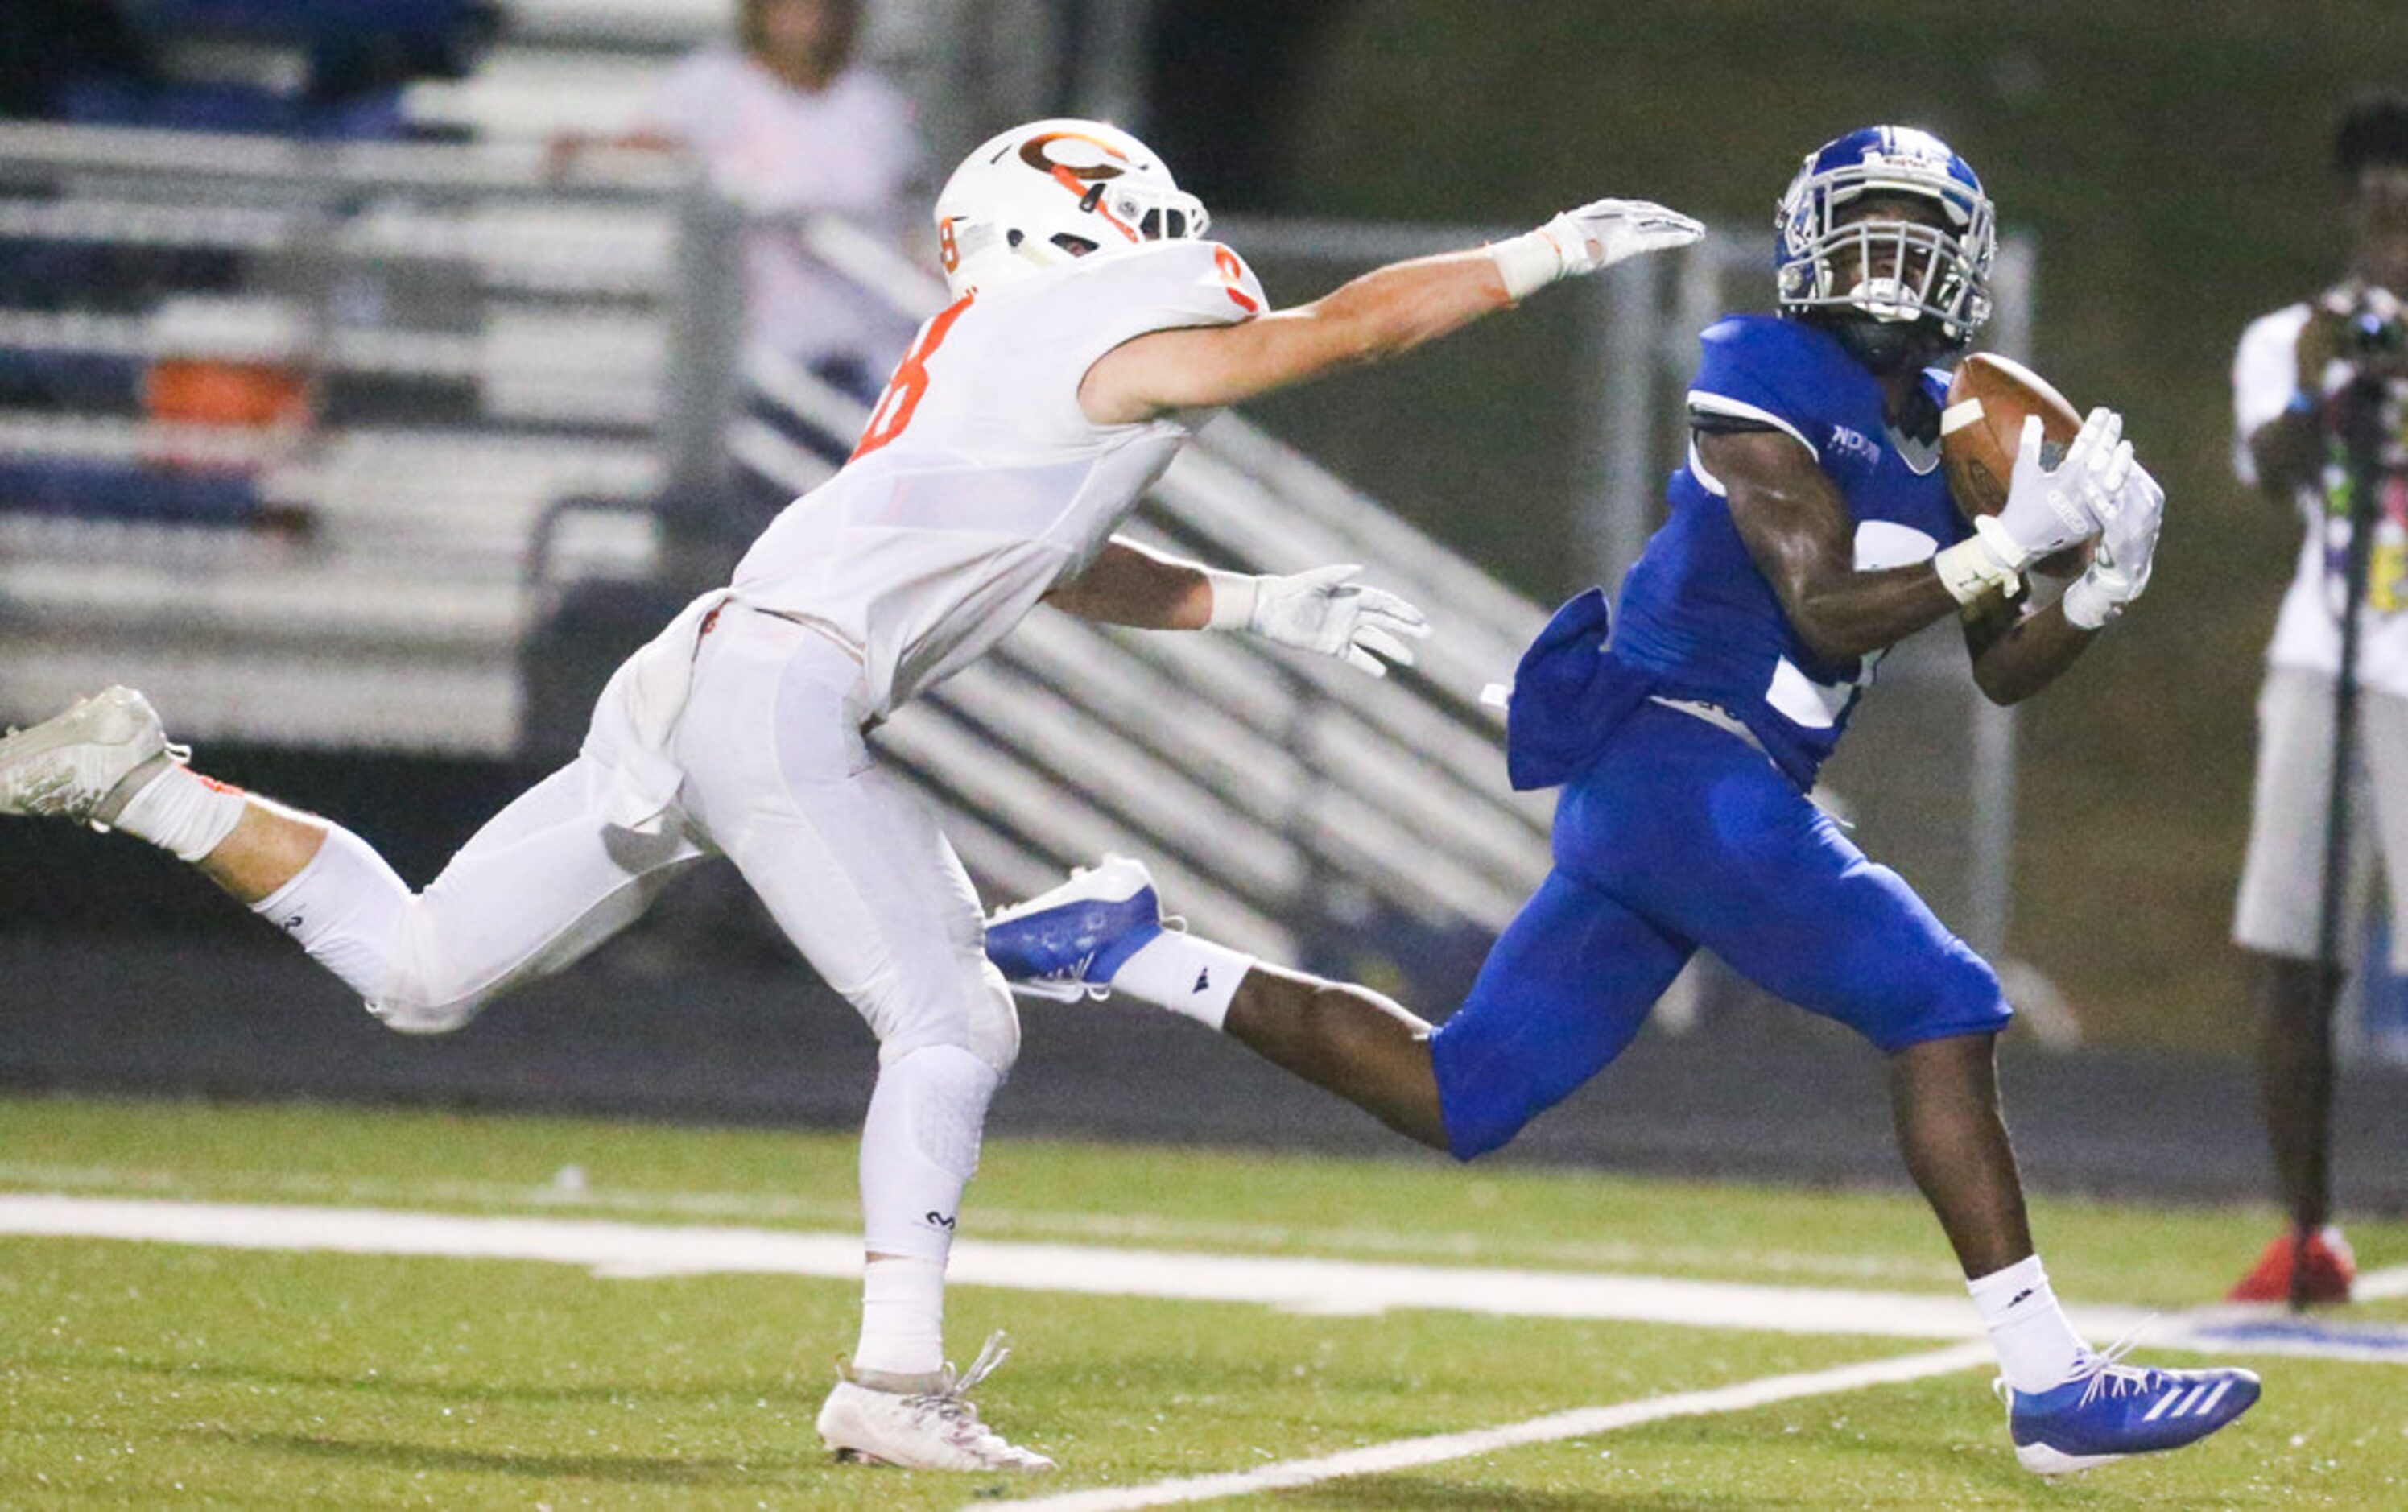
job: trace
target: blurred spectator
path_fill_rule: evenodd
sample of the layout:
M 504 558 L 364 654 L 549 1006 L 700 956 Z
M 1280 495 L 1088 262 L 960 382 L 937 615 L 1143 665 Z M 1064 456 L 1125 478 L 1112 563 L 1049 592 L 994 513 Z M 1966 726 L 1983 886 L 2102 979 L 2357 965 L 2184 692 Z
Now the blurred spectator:
M 2367 915 L 2363 891 L 2350 888 L 2333 971 L 2320 963 L 2328 798 L 2332 776 L 2352 483 L 2338 433 L 2342 391 L 2373 379 L 2386 444 L 2357 663 L 2361 688 L 2356 744 L 2363 765 L 2347 843 L 2362 875 L 2382 854 L 2391 887 L 2394 968 L 2408 969 L 2408 335 L 2400 302 L 2408 292 L 2408 95 L 2366 96 L 2347 109 L 2334 145 L 2334 165 L 2344 180 L 2351 244 L 2343 279 L 2318 295 L 2260 318 L 2243 334 L 2235 361 L 2236 467 L 2242 480 L 2305 516 L 2306 537 L 2273 638 L 2258 709 L 2260 734 L 2253 824 L 2233 933 L 2251 959 L 2254 1001 L 2261 1013 L 2261 1092 L 2279 1182 L 2294 1231 L 2274 1241 L 2232 1294 L 2236 1300 L 2280 1301 L 2291 1295 L 2297 1268 L 2307 1301 L 2346 1302 L 2354 1268 L 2348 1246 L 2329 1221 L 2330 1005 L 2348 962 L 2362 958 L 2356 928 Z
M 889 234 L 898 231 L 907 188 L 919 167 L 920 150 L 910 105 L 896 87 L 853 62 L 863 15 L 860 0 L 740 0 L 737 45 L 710 46 L 681 60 L 664 78 L 638 130 L 615 139 L 614 146 L 681 148 L 697 155 L 720 188 L 763 221 L 745 247 L 749 335 L 866 402 L 873 399 L 915 327 L 814 261 L 803 248 L 792 217 L 824 211 Z M 580 144 L 572 139 L 554 144 L 559 158 Z M 838 461 L 854 438 L 835 438 Z

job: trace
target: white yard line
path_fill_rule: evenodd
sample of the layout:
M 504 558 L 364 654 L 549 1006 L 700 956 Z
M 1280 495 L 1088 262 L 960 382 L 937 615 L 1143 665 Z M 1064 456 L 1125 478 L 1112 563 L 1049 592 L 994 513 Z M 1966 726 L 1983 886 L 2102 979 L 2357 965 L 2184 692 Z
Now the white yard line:
M 1340 1251 L 1368 1259 L 1427 1260 L 1444 1264 L 1511 1260 L 1549 1269 L 1661 1273 L 1742 1268 L 1776 1279 L 1869 1285 L 1948 1281 L 1954 1269 L 1939 1259 L 1818 1253 L 1774 1248 L 1647 1244 L 1610 1240 L 1498 1242 L 1493 1236 L 1459 1231 L 1398 1231 L 1380 1228 L 1184 1217 L 1154 1213 L 1053 1212 L 998 1207 L 981 1202 L 976 1227 L 990 1237 L 1040 1236 L 1072 1242 L 1135 1243 L 1211 1250 Z M 206 1200 L 346 1205 L 470 1206 L 644 1219 L 846 1227 L 858 1216 L 858 1198 L 823 1199 L 761 1192 L 659 1190 L 583 1185 L 581 1171 L 570 1170 L 576 1181 L 538 1184 L 418 1177 L 401 1179 L 282 1171 L 213 1171 Z M 184 1173 L 169 1169 L 0 1160 L 0 1188 L 202 1201 L 201 1191 Z
M 1953 1296 L 1785 1287 L 1638 1275 L 1380 1263 L 963 1239 L 948 1269 L 955 1284 L 1015 1289 L 1268 1305 L 1304 1314 L 1354 1317 L 1406 1308 L 1795 1333 L 1959 1341 L 1981 1335 L 1971 1303 Z M 224 1247 L 534 1261 L 576 1265 L 612 1278 L 756 1273 L 857 1280 L 862 1256 L 858 1235 L 532 1217 L 464 1216 L 344 1207 L 232 1204 L 14 1193 L 0 1196 L 0 1234 L 93 1238 Z M 2408 1328 L 2292 1318 L 2273 1308 L 2219 1308 L 2160 1318 L 2148 1334 L 2153 1347 L 2408 1362 Z M 2093 1337 L 2117 1337 L 2150 1316 L 2137 1308 L 2076 1307 L 2073 1319 Z
M 2362 1274 L 2353 1282 L 2352 1294 L 2357 1301 L 2393 1300 L 2408 1296 L 2408 1266 L 2398 1266 Z
M 1500 1316 L 1603 1319 L 1783 1332 L 1955 1340 L 1979 1336 L 1976 1314 L 1963 1298 L 1612 1274 L 1226 1255 L 965 1239 L 955 1245 L 948 1273 L 956 1284 L 1021 1289 L 1259 1304 L 1324 1316 L 1371 1315 L 1398 1308 L 1429 1308 Z M 739 1228 L 651 1225 L 544 1217 L 475 1217 L 362 1208 L 237 1204 L 21 1194 L 0 1196 L 0 1233 L 85 1237 L 232 1247 L 530 1260 L 578 1265 L 615 1277 L 745 1273 L 856 1279 L 862 1260 L 858 1236 Z M 2085 1318 L 2100 1332 L 2119 1332 L 2143 1316 L 2131 1309 L 2101 1309 Z
M 1498 1427 L 1394 1441 L 1319 1458 L 1261 1465 L 1240 1472 L 1184 1478 L 1128 1488 L 1103 1488 L 1006 1504 L 1013 1507 L 1055 1512 L 1119 1512 L 1292 1489 L 1340 1477 L 1389 1473 L 1514 1447 L 1584 1437 L 1652 1421 L 1744 1410 L 1773 1404 L 1952 1373 L 1991 1361 L 1989 1345 L 1979 1343 L 1611 1405 L 1577 1409 Z
M 1956 1298 L 1613 1275 L 1267 1258 L 964 1240 L 955 1248 L 949 1274 L 958 1285 L 1268 1305 L 1324 1315 L 1367 1315 L 1396 1308 L 1433 1308 L 1498 1316 L 1596 1319 L 1785 1332 L 1965 1341 L 1979 1332 L 1971 1304 Z M 537 1261 L 581 1266 L 606 1276 L 633 1277 L 744 1273 L 857 1279 L 861 1250 L 858 1236 L 723 1227 L 661 1226 L 541 1217 L 476 1217 L 323 1206 L 251 1205 L 22 1194 L 0 1196 L 0 1234 L 163 1243 L 221 1247 Z M 1957 1342 L 1945 1348 L 1630 1403 L 1583 1408 L 1498 1427 L 1398 1441 L 1324 1457 L 1131 1488 L 1094 1490 L 1011 1505 L 1072 1512 L 1107 1512 L 1211 1500 L 1427 1464 L 1676 1418 L 1730 1411 L 1965 1370 L 1991 1358 L 1986 1342 Z M 2160 1319 L 2149 1337 L 2154 1347 L 2408 1363 L 2408 1328 L 2292 1318 L 2275 1309 L 2225 1307 Z M 2131 1308 L 2077 1309 L 2076 1322 L 2096 1338 L 2122 1332 L 2145 1316 Z M 2387 1296 L 2408 1288 L 2408 1270 L 2373 1273 Z

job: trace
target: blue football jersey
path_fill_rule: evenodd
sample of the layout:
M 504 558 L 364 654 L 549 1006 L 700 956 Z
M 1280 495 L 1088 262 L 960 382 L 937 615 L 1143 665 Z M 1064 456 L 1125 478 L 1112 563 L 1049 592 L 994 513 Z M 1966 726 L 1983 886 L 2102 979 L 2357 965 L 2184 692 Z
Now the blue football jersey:
M 1771 584 L 1756 568 L 1727 510 L 1725 487 L 1701 465 L 1693 438 L 1686 462 L 1668 485 L 1669 515 L 1625 582 L 1610 640 L 1613 655 L 1664 696 L 1714 703 L 1740 719 L 1789 776 L 1806 785 L 1836 747 L 1880 655 L 1834 661 L 1817 655 L 1793 629 Z M 1737 314 L 1703 332 L 1701 362 L 1687 398 L 1693 420 L 1709 426 L 1718 420 L 1779 429 L 1807 447 L 1836 483 L 1856 522 L 1856 566 L 1863 571 L 1922 561 L 1972 533 L 1947 489 L 1936 442 L 1924 445 L 1889 428 L 1880 385 L 1828 333 L 1791 319 Z M 1944 400 L 1946 375 L 1934 369 L 1922 380 L 1935 406 Z

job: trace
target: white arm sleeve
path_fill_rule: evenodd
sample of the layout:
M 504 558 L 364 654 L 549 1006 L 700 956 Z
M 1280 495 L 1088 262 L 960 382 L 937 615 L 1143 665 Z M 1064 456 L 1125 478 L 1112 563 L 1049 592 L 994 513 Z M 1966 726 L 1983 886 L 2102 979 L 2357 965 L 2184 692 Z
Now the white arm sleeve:
M 2243 483 L 2255 488 L 2258 473 L 2248 443 L 2255 431 L 2282 414 L 2297 388 L 2296 346 L 2309 317 L 2309 307 L 2302 302 L 2260 318 L 2245 329 L 2236 353 L 2232 374 L 2235 427 L 2233 459 L 2235 474 Z

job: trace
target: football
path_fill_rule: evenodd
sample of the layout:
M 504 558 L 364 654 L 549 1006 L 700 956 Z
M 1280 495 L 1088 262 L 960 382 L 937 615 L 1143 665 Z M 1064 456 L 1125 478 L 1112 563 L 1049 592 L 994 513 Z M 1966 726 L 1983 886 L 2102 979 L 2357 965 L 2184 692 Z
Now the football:
M 1952 497 L 1968 516 L 1996 513 L 2004 505 L 2026 416 L 2038 413 L 2044 426 L 2043 461 L 2053 468 L 2080 430 L 2083 417 L 2053 385 L 2019 363 L 1992 353 L 1977 353 L 1965 357 L 1951 379 L 1941 424 L 1942 458 Z

